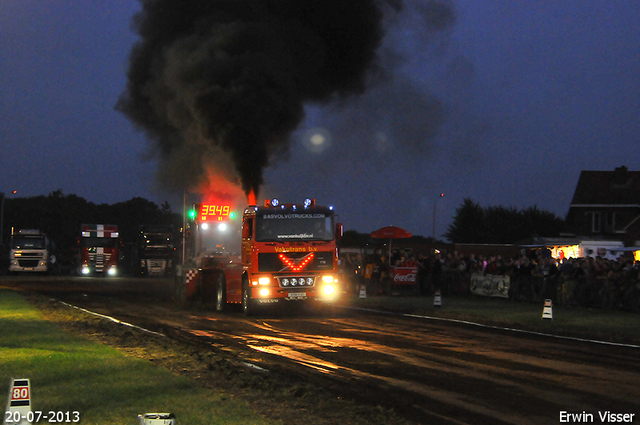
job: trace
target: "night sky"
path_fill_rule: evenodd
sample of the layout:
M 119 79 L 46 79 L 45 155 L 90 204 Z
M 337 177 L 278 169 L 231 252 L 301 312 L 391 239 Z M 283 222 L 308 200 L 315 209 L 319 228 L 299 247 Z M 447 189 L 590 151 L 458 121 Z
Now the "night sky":
M 452 12 L 443 23 L 433 17 L 433 2 L 405 0 L 402 11 L 386 6 L 382 23 L 385 33 L 367 75 L 365 92 L 332 97 L 313 96 L 304 102 L 304 116 L 283 149 L 272 150 L 263 174 L 259 197 L 277 197 L 289 203 L 309 197 L 334 206 L 347 230 L 370 232 L 386 225 L 398 225 L 417 235 L 431 236 L 435 203 L 437 221 L 436 236 L 442 235 L 465 197 L 483 205 L 527 208 L 534 205 L 565 217 L 581 170 L 611 170 L 624 164 L 631 170 L 640 170 L 640 2 L 615 0 L 501 1 L 465 0 L 438 3 Z M 137 0 L 70 2 L 66 0 L 0 0 L 0 191 L 22 197 L 45 195 L 59 189 L 97 203 L 116 203 L 140 196 L 158 203 L 168 200 L 179 211 L 182 195 L 164 191 L 168 182 L 157 178 L 159 167 L 158 145 L 115 106 L 126 90 L 130 53 L 139 36 L 132 29 L 132 17 L 142 8 Z

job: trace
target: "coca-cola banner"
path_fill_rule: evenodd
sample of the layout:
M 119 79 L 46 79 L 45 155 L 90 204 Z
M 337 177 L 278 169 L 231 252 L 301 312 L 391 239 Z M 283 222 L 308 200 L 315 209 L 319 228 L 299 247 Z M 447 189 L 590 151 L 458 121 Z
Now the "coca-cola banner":
M 510 275 L 492 275 L 472 274 L 470 282 L 470 289 L 473 294 L 483 296 L 509 298 Z
M 391 267 L 391 278 L 393 283 L 398 285 L 407 284 L 417 284 L 417 267 Z

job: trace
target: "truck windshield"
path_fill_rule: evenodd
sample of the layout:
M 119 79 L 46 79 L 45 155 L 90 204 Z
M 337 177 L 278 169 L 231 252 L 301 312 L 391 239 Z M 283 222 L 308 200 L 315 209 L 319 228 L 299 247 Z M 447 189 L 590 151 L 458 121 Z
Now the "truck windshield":
M 171 240 L 169 236 L 165 235 L 158 235 L 150 234 L 148 235 L 144 235 L 144 238 L 142 242 L 143 246 L 147 248 L 171 248 Z
M 282 242 L 293 241 L 307 241 L 314 240 L 329 241 L 334 239 L 333 228 L 333 217 L 331 214 L 319 213 L 269 213 L 256 216 L 256 223 L 255 240 L 263 242 L 270 241 L 278 241 Z
M 81 240 L 82 247 L 104 247 L 113 248 L 117 247 L 118 240 L 117 238 L 97 237 L 83 237 Z
M 14 237 L 12 247 L 14 249 L 45 249 L 45 239 L 42 237 Z

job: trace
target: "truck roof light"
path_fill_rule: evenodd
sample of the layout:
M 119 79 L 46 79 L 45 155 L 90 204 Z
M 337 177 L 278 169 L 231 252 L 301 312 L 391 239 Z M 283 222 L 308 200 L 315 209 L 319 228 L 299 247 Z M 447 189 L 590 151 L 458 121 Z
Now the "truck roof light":
M 304 201 L 304 207 L 306 208 L 311 207 L 315 205 L 315 199 L 306 198 Z

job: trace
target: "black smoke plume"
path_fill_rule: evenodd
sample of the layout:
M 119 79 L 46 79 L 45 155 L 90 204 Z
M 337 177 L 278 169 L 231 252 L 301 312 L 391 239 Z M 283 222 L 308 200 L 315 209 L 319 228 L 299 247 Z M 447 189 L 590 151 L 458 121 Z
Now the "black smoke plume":
M 272 156 L 287 152 L 290 135 L 304 117 L 304 102 L 324 102 L 364 91 L 367 73 L 376 63 L 376 51 L 383 37 L 382 6 L 377 0 L 141 0 L 142 9 L 134 18 L 134 29 L 141 38 L 131 52 L 127 89 L 118 101 L 117 109 L 123 112 L 153 140 L 152 152 L 160 158 L 160 175 L 163 185 L 176 188 L 195 187 L 205 178 L 210 167 L 222 167 L 229 176 L 229 162 L 233 165 L 245 193 L 258 190 L 263 181 L 263 172 Z M 400 0 L 394 0 L 384 4 L 400 7 Z

